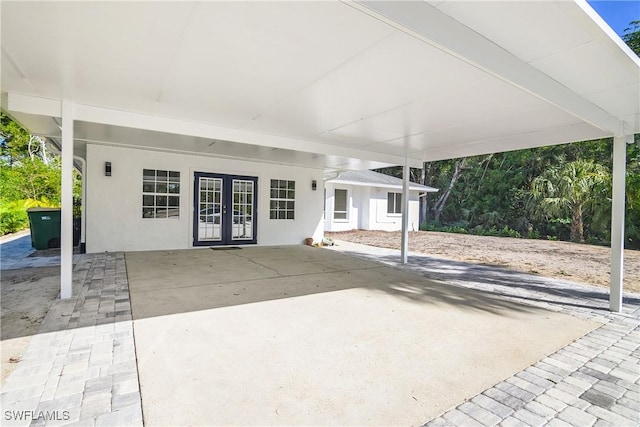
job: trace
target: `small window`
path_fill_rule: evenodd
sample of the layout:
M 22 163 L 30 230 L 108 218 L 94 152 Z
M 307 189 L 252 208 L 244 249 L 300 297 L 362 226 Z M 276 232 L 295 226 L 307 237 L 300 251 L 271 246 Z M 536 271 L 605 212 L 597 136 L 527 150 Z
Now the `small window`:
M 402 193 L 394 193 L 388 192 L 387 214 L 400 214 L 402 211 Z
M 295 181 L 281 180 L 271 179 L 270 196 L 270 219 L 294 219 L 295 205 Z
M 142 218 L 179 218 L 180 178 L 180 172 L 174 171 L 143 169 L 143 175 L 142 198 Z
M 340 219 L 345 220 L 348 218 L 347 203 L 347 190 L 341 189 L 335 189 L 334 194 L 334 219 Z

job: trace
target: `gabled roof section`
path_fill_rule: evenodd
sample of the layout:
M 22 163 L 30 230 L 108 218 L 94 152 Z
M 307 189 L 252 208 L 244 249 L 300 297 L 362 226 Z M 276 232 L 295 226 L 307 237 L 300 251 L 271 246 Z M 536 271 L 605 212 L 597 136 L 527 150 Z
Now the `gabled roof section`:
M 341 173 L 335 178 L 326 181 L 331 183 L 361 186 L 365 186 L 385 188 L 402 189 L 403 184 L 401 179 L 392 176 L 369 170 L 362 171 L 346 171 Z M 439 191 L 438 189 L 431 187 L 411 182 L 409 186 L 410 190 L 425 192 L 435 192 Z

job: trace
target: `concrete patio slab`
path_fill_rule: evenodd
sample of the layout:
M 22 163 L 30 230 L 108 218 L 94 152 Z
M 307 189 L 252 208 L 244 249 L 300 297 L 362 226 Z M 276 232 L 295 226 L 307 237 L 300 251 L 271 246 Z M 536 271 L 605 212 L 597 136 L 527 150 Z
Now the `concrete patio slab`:
M 400 265 L 398 251 L 339 242 L 339 246 L 331 248 L 348 254 L 341 260 L 327 255 L 325 262 L 350 264 L 352 259 L 370 262 L 364 266 L 388 265 L 400 271 L 410 271 L 429 280 L 482 291 L 500 300 L 556 311 L 574 317 L 593 320 L 601 326 L 504 380 L 465 400 L 458 401 L 437 417 L 420 419 L 428 426 L 493 425 L 609 425 L 632 426 L 640 425 L 640 295 L 625 292 L 623 311 L 615 314 L 608 310 L 608 293 L 600 288 L 490 267 L 452 261 L 411 253 L 408 265 Z M 14 371 L 2 386 L 0 402 L 3 409 L 3 425 L 44 425 L 117 426 L 142 424 L 140 393 L 136 386 L 138 375 L 125 260 L 123 253 L 80 255 L 74 270 L 74 296 L 68 300 L 55 300 L 35 336 L 24 336 L 29 342 Z M 297 298 L 268 299 L 266 294 L 253 300 L 266 303 L 225 305 L 216 311 L 337 294 L 367 288 L 353 285 L 329 292 L 313 293 L 308 289 Z M 167 394 L 196 393 L 181 383 Z M 4 245 L 15 246 L 0 240 L 3 254 L 12 253 L 16 262 L 23 261 Z M 199 367 L 189 364 L 185 378 L 190 378 Z M 183 351 L 172 347 L 157 347 L 158 352 Z M 268 255 L 285 255 L 287 251 L 279 250 Z M 188 313 L 195 315 L 212 310 L 204 309 Z M 3 289 L 6 270 L 2 258 Z M 420 384 L 420 390 L 430 388 L 430 383 Z M 210 345 L 202 348 L 205 353 L 215 347 Z M 468 299 L 469 307 L 474 307 L 474 299 Z M 46 418 L 53 415 L 62 419 L 52 420 Z M 388 399 L 401 399 L 390 393 Z M 245 393 L 250 395 L 252 389 L 250 384 Z M 184 409 L 173 405 L 176 412 Z M 305 280 L 305 274 L 295 276 Z M 274 423 L 286 423 L 278 418 Z M 370 424 L 381 423 L 376 418 Z M 322 252 L 308 252 L 314 256 Z
M 237 250 L 198 250 L 127 253 L 126 257 L 145 425 L 245 425 L 249 424 L 308 425 L 414 425 L 430 419 L 519 372 L 598 327 L 599 323 L 499 298 L 480 291 L 445 284 L 404 271 L 322 249 L 303 247 L 254 247 Z

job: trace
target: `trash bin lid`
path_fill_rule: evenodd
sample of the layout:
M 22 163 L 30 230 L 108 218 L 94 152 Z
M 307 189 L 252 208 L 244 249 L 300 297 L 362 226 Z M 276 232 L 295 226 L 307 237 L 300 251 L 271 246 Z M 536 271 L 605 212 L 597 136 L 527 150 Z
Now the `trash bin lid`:
M 33 208 L 29 208 L 28 207 L 27 212 L 50 212 L 61 211 L 61 208 L 51 208 L 39 207 L 35 207 Z

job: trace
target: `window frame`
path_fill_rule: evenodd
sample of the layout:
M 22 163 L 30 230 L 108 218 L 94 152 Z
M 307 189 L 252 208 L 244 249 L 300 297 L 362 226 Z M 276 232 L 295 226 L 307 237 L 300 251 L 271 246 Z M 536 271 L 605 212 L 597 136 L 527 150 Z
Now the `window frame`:
M 270 179 L 269 218 L 271 220 L 295 220 L 295 194 L 296 190 L 295 185 L 295 180 L 277 179 Z
M 402 193 L 395 192 L 389 191 L 387 194 L 387 216 L 400 216 L 402 213 Z M 393 203 L 389 203 L 391 198 L 393 198 Z
M 333 222 L 349 222 L 350 218 L 349 200 L 350 194 L 349 190 L 344 188 L 334 188 L 334 192 L 333 197 L 334 197 L 333 204 Z M 336 210 L 337 200 L 337 191 L 343 191 L 345 195 L 345 211 L 340 210 L 340 211 Z M 343 218 L 337 218 L 336 213 L 344 214 L 346 216 Z
M 180 220 L 181 179 L 181 172 L 171 170 L 143 168 L 142 177 L 141 218 L 144 220 Z M 164 214 L 160 214 L 164 209 Z M 148 215 L 152 212 L 152 216 Z

